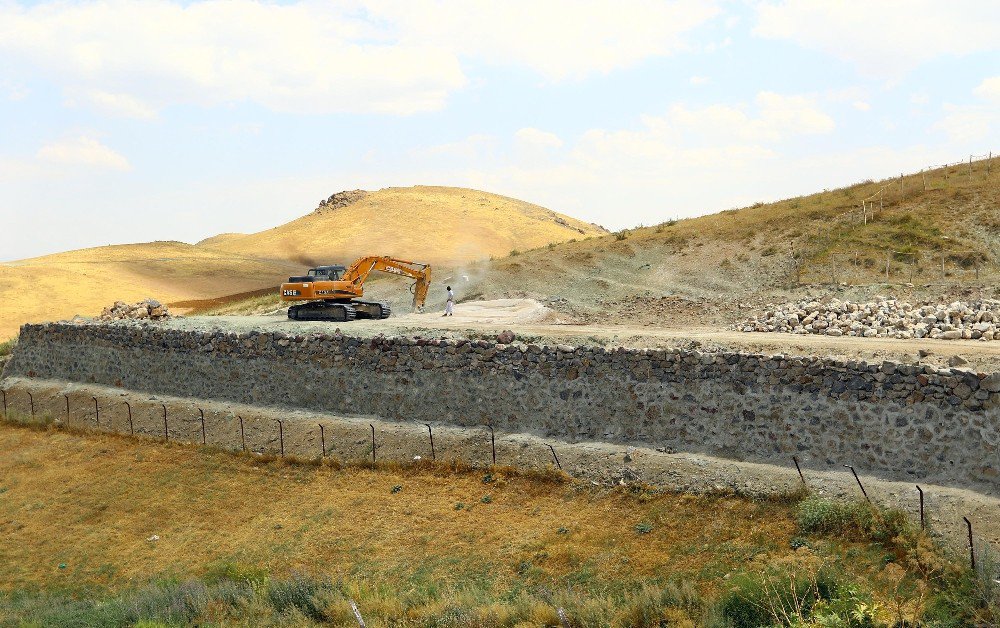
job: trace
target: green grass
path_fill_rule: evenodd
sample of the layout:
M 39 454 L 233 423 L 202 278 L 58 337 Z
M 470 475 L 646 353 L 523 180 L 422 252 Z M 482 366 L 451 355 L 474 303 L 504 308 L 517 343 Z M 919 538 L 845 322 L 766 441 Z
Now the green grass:
M 12 354 L 16 346 L 18 341 L 17 337 L 4 341 L 0 343 L 0 357 L 4 357 Z

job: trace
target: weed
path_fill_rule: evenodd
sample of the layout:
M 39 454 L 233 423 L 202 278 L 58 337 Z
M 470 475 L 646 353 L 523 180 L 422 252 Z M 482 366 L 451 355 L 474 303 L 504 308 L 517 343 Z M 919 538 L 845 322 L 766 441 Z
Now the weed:
M 653 524 L 649 522 L 641 522 L 636 524 L 634 528 L 638 534 L 647 534 L 653 531 Z
M 614 233 L 615 241 L 621 241 L 627 239 L 630 233 L 628 229 L 624 229 Z
M 520 251 L 518 249 L 514 249 L 510 251 L 509 256 L 511 257 L 515 257 L 520 255 Z
M 18 338 L 15 337 L 5 341 L 0 342 L 0 357 L 3 357 L 12 354 L 18 342 Z
M 394 485 L 391 489 L 391 493 L 394 494 L 398 493 L 402 491 L 402 485 Z
M 484 504 L 488 504 L 492 503 L 493 500 L 491 495 L 488 494 L 483 496 L 480 500 L 480 502 Z

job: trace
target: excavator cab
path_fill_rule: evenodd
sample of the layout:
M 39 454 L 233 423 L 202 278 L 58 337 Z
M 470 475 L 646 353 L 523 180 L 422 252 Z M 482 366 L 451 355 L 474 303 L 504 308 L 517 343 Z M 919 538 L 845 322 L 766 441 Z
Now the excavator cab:
M 320 266 L 309 270 L 308 275 L 319 281 L 335 281 L 340 280 L 346 270 L 345 266 L 335 265 L 329 266 Z

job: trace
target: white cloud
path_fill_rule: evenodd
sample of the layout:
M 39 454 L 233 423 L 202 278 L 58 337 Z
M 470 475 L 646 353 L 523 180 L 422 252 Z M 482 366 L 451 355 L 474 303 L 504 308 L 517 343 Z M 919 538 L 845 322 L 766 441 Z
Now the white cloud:
M 44 145 L 38 150 L 36 157 L 41 162 L 58 166 L 79 167 L 101 170 L 110 170 L 125 171 L 131 168 L 127 159 L 117 152 L 93 138 L 85 136 L 78 137 Z
M 690 84 L 695 85 L 703 85 L 709 83 L 710 81 L 709 77 L 699 76 L 692 76 L 689 80 Z
M 463 160 L 483 159 L 492 154 L 496 148 L 497 140 L 494 136 L 486 134 L 474 134 L 460 141 L 444 143 L 413 151 L 412 157 L 416 160 L 427 157 L 440 157 L 457 158 Z
M 959 143 L 970 147 L 974 150 L 980 150 L 985 148 L 984 139 L 991 134 L 993 128 L 1000 126 L 1000 114 L 993 107 L 965 106 L 946 104 L 944 108 L 947 114 L 932 127 L 935 129 L 946 133 L 952 142 Z
M 852 102 L 852 106 L 853 108 L 860 111 L 868 111 L 871 109 L 871 105 L 865 101 L 860 100 Z
M 27 7 L 0 1 L 0 54 L 24 78 L 43 76 L 66 89 L 72 103 L 85 102 L 113 115 L 149 118 L 160 108 L 174 104 L 216 105 L 249 101 L 279 112 L 310 113 L 371 112 L 403 115 L 442 109 L 451 93 L 469 84 L 461 63 L 473 60 L 504 66 L 524 66 L 550 80 L 574 79 L 627 67 L 649 57 L 673 54 L 688 47 L 682 36 L 721 12 L 710 0 L 639 0 L 624 11 L 619 1 L 595 0 L 583 4 L 570 0 L 489 2 L 485 0 L 425 0 L 401 3 L 384 0 L 303 1 L 286 5 L 258 0 L 210 0 L 181 4 L 164 0 L 109 0 L 72 3 L 54 1 Z
M 126 94 L 116 94 L 94 89 L 86 92 L 78 97 L 70 98 L 66 103 L 71 106 L 88 105 L 107 115 L 141 119 L 155 119 L 158 115 L 156 110 L 133 96 Z
M 1000 102 L 1000 76 L 984 79 L 974 90 L 974 94 L 981 97 L 998 102 Z
M 558 148 L 562 146 L 563 142 L 556 134 L 540 130 L 535 128 L 527 127 L 517 131 L 514 136 L 516 141 L 522 145 L 530 148 L 539 149 Z
M 664 135 L 672 134 L 676 137 L 692 137 L 702 142 L 739 140 L 773 142 L 793 136 L 830 133 L 835 127 L 833 119 L 818 108 L 814 98 L 802 95 L 784 95 L 771 92 L 760 92 L 755 99 L 755 112 L 745 105 L 713 105 L 699 109 L 690 109 L 683 105 L 675 105 L 664 116 L 646 116 L 643 120 L 647 126 Z
M 672 54 L 688 48 L 683 35 L 721 13 L 714 0 L 633 0 L 625 6 L 615 0 L 545 0 L 509 0 L 502 2 L 487 0 L 414 1 L 402 3 L 389 0 L 371 0 L 367 5 L 378 17 L 397 25 L 403 41 L 411 40 L 425 44 L 446 45 L 459 55 L 481 59 L 497 65 L 523 65 L 551 80 L 577 79 L 630 66 L 646 58 Z
M 930 103 L 930 99 L 929 95 L 925 92 L 918 92 L 911 95 L 910 100 L 912 104 L 920 105 L 924 105 Z
M 991 0 L 889 0 L 878 2 L 862 0 L 785 0 L 758 4 L 755 34 L 766 38 L 790 40 L 804 47 L 817 50 L 855 64 L 867 74 L 894 80 L 926 61 L 946 55 L 960 55 L 1000 49 L 996 33 L 1000 30 L 1000 4 Z

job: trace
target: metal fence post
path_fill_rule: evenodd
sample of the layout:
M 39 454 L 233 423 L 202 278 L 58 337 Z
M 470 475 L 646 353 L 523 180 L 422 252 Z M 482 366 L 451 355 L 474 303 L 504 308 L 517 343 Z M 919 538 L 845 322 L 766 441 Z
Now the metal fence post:
M 374 425 L 370 424 L 371 431 L 372 437 L 372 460 L 373 466 L 376 462 L 376 448 L 375 429 Z
M 239 421 L 241 436 L 241 441 L 243 453 L 247 451 L 247 448 L 245 440 L 245 434 L 243 418 L 238 415 L 237 417 Z
M 491 438 L 492 464 L 495 466 L 496 464 L 496 455 L 495 438 L 495 434 L 492 425 L 487 425 L 491 435 Z
M 279 419 L 274 419 L 278 423 L 279 429 L 279 434 L 280 456 L 284 457 L 283 432 L 283 421 Z
M 65 420 L 66 425 L 69 425 L 70 419 L 70 402 L 68 394 L 64 394 L 66 405 L 66 422 Z
M 163 411 L 163 416 L 164 432 L 165 442 L 169 442 L 169 436 L 167 416 L 167 410 L 165 404 L 161 404 Z
M 198 408 L 200 416 L 200 419 L 203 445 L 207 445 L 206 439 L 206 435 L 205 420 L 203 410 L 200 408 Z
M 35 409 L 32 392 L 26 392 L 29 398 L 30 407 L 30 411 L 32 422 L 35 418 Z
M 318 424 L 320 430 L 321 442 L 321 457 L 326 457 L 325 437 L 325 433 L 323 424 Z
M 967 526 L 968 532 L 968 539 L 970 555 L 970 560 L 971 568 L 974 572 L 976 569 L 976 563 L 974 547 L 972 526 L 971 522 L 967 517 L 963 516 L 963 520 L 964 520 Z
M 132 410 L 129 402 L 125 401 L 124 404 L 127 408 L 128 412 L 128 421 L 130 429 L 130 435 L 134 435 L 134 428 L 132 414 Z
M 0 389 L 0 393 L 2 393 L 2 398 L 4 414 L 4 417 L 6 420 L 7 416 L 7 396 L 6 392 L 8 392 L 4 389 Z
M 97 428 L 100 429 L 99 416 L 99 408 L 98 401 L 96 397 L 92 397 L 95 407 L 95 423 Z
M 868 495 L 860 479 L 853 466 L 847 465 L 842 465 L 845 467 L 850 469 L 866 500 L 871 504 L 871 500 Z
M 792 455 L 792 458 L 796 468 L 801 481 L 803 485 L 807 485 L 805 480 L 798 461 L 797 456 Z
M 554 448 L 551 444 L 547 444 L 552 454 L 554 459 L 557 466 L 560 470 L 562 469 L 561 464 Z
M 434 444 L 432 429 L 430 424 L 424 424 L 428 429 L 432 454 L 432 460 L 436 460 L 436 454 Z
M 918 485 L 916 485 L 919 495 L 919 509 L 921 530 L 925 529 L 924 499 L 924 494 L 922 488 Z

